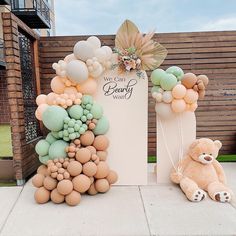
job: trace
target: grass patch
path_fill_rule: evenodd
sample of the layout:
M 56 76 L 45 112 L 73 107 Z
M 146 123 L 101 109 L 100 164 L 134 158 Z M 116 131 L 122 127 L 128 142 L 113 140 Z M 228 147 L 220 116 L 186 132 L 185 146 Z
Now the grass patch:
M 236 162 L 236 154 L 233 154 L 229 155 L 219 155 L 217 159 L 219 162 Z M 148 163 L 156 163 L 156 156 L 148 156 Z
M 0 187 L 8 187 L 17 186 L 16 182 L 0 182 Z
M 10 125 L 8 124 L 4 125 L 0 125 L 0 158 L 3 157 L 11 157 L 13 156 L 12 149 L 11 132 Z

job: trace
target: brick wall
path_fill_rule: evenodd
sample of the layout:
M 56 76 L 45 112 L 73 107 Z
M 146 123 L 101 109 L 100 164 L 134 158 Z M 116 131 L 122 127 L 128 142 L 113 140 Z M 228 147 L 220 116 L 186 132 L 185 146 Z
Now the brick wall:
M 7 89 L 6 71 L 7 70 L 0 70 L 0 124 L 5 124 L 10 122 L 10 113 L 8 100 Z
M 21 64 L 20 64 L 19 39 L 18 41 L 19 31 L 20 30 L 31 36 L 32 40 L 37 41 L 38 37 L 33 30 L 29 28 L 21 21 L 17 17 L 11 13 L 2 13 L 3 25 L 3 29 L 5 48 L 6 71 L 7 91 L 9 103 L 10 115 L 10 121 L 12 134 L 13 154 L 13 164 L 15 173 L 15 177 L 18 181 L 26 178 L 33 173 L 39 164 L 38 157 L 34 149 L 36 142 L 37 144 L 38 139 L 34 140 L 30 142 L 26 142 L 25 129 L 24 105 L 22 89 Z

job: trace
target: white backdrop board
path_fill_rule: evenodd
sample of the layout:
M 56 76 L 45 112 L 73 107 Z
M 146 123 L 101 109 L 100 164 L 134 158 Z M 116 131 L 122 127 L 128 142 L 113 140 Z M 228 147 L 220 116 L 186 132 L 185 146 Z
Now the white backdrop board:
M 110 141 L 110 144 L 108 150 L 108 160 L 109 166 L 117 172 L 119 177 L 117 185 L 143 185 L 147 184 L 147 133 L 148 119 L 147 121 L 148 113 L 148 79 L 139 78 L 135 72 L 131 72 L 122 74 L 119 74 L 117 70 L 112 70 L 104 73 L 101 77 L 97 79 L 98 87 L 95 99 L 100 104 L 102 104 L 104 111 L 104 115 L 108 118 L 110 125 L 107 135 Z
M 180 114 L 176 114 L 174 118 L 168 119 L 160 119 L 157 115 L 157 124 L 156 122 L 157 130 L 157 143 L 156 147 L 157 147 L 156 153 L 157 157 L 157 183 L 171 183 L 170 177 L 170 173 L 173 166 L 170 159 L 169 155 L 170 154 L 175 165 L 175 167 L 178 162 L 179 158 L 179 152 L 182 145 L 183 149 L 183 155 L 185 155 L 188 149 L 191 144 L 196 138 L 196 120 L 194 112 L 184 112 Z M 183 140 L 181 137 L 181 130 L 182 128 L 182 134 Z M 167 149 L 169 149 L 169 153 L 168 153 Z

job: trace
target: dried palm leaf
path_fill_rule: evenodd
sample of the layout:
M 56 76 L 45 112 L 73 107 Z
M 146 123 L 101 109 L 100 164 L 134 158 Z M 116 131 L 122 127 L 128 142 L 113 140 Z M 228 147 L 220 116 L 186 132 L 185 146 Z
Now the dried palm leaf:
M 129 48 L 133 47 L 136 49 L 135 53 L 141 61 L 141 68 L 144 70 L 153 70 L 161 65 L 165 58 L 167 54 L 167 51 L 165 47 L 158 43 L 153 40 L 154 32 L 149 33 L 144 36 L 141 34 L 135 24 L 128 20 L 126 20 L 121 26 L 118 31 L 115 40 L 115 46 L 121 50 L 125 50 Z
M 139 33 L 139 31 L 136 25 L 132 22 L 128 20 L 125 20 L 123 24 L 120 27 L 117 32 L 115 40 L 115 47 L 122 49 L 128 49 L 126 48 L 130 47 L 130 42 L 133 36 L 134 35 L 138 33 Z

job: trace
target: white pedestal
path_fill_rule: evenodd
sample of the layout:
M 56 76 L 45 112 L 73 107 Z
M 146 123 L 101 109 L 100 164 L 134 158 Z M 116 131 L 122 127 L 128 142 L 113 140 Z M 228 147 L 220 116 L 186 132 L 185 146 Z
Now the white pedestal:
M 107 134 L 110 141 L 110 145 L 108 151 L 108 161 L 110 168 L 118 172 L 119 178 L 117 185 L 143 185 L 147 184 L 147 136 L 148 128 L 147 130 L 148 102 L 148 78 L 144 79 L 137 77 L 136 73 L 128 73 L 120 75 L 117 71 L 108 71 L 99 78 L 97 79 L 98 85 L 97 93 L 95 96 L 95 100 L 100 104 L 101 104 L 104 110 L 104 114 L 108 119 L 110 124 L 110 128 Z
M 168 148 L 173 160 L 175 166 L 179 159 L 179 153 L 182 143 L 183 145 L 183 155 L 185 155 L 190 145 L 196 138 L 196 120 L 194 112 L 185 112 L 181 114 L 177 114 L 175 117 L 168 120 L 162 120 L 157 116 L 157 158 L 157 183 L 170 183 L 170 172 L 173 166 L 169 157 L 167 149 Z M 181 140 L 181 134 L 180 128 L 182 125 L 182 129 L 183 143 Z

